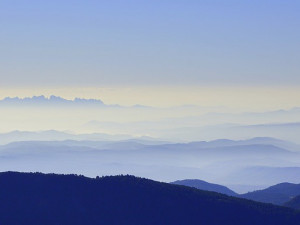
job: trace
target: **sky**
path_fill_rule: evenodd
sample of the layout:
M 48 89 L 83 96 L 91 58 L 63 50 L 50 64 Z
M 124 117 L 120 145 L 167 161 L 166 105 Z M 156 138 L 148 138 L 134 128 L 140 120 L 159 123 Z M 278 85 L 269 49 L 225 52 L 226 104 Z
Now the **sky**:
M 108 1 L 88 0 L 54 0 L 50 1 L 30 0 L 2 0 L 0 6 L 0 96 L 21 96 L 39 94 L 50 95 L 51 91 L 64 97 L 91 97 L 103 99 L 110 103 L 163 105 L 168 103 L 177 104 L 204 104 L 208 101 L 212 105 L 230 104 L 238 106 L 244 98 L 247 104 L 247 96 L 252 95 L 251 101 L 255 104 L 255 99 L 263 98 L 274 107 L 282 108 L 296 106 L 300 95 L 300 63 L 300 2 L 293 0 L 246 0 L 242 1 L 234 0 L 223 1 L 219 0 L 150 0 L 112 0 Z M 279 102 L 274 102 L 275 96 Z M 242 99 L 237 99 L 238 94 Z

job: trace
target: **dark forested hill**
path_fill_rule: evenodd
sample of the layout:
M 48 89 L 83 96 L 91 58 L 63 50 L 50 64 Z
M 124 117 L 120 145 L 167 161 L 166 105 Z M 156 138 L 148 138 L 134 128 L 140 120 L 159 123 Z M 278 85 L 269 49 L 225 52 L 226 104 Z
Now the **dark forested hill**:
M 216 184 L 209 183 L 201 180 L 191 179 L 187 179 L 185 180 L 181 180 L 173 182 L 170 184 L 175 184 L 187 186 L 196 188 L 201 190 L 212 191 L 219 193 L 225 194 L 231 196 L 235 196 L 239 195 L 225 186 L 220 185 Z
M 69 175 L 57 175 L 34 173 L 23 173 L 7 172 L 0 174 L 0 224 L 9 225 L 94 225 L 107 225 L 161 225 L 181 225 L 185 224 L 194 225 L 254 225 L 300 225 L 300 214 L 291 209 L 236 198 L 212 192 L 201 191 L 193 188 L 157 182 L 131 176 L 117 176 L 92 179 L 81 176 Z
M 285 183 L 281 183 L 270 187 L 265 189 L 247 193 L 239 196 L 241 197 L 256 201 L 268 203 L 274 203 L 272 204 L 282 205 L 287 202 L 291 200 L 294 196 L 300 195 L 300 184 Z

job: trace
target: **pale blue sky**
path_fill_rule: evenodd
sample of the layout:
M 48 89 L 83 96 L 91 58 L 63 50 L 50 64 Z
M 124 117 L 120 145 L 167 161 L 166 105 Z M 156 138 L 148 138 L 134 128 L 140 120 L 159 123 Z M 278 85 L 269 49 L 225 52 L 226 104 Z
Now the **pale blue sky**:
M 128 85 L 227 85 L 279 86 L 300 85 L 300 1 L 294 0 L 226 0 L 146 0 L 53 0 L 49 1 L 33 0 L 2 0 L 0 6 L 0 86 L 11 87 L 46 86 L 95 86 Z

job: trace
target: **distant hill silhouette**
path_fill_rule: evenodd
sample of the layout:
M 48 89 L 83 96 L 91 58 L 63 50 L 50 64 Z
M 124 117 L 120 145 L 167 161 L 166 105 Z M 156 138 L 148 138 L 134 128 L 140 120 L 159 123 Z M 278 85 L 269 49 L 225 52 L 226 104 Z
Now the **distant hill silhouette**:
M 0 101 L 1 104 L 97 104 L 104 105 L 104 104 L 101 100 L 95 99 L 88 99 L 76 98 L 73 100 L 64 99 L 64 98 L 57 96 L 51 95 L 49 98 L 42 95 L 40 96 L 36 96 L 23 98 L 15 97 L 13 98 L 7 97 L 1 100 Z
M 285 206 L 296 209 L 300 210 L 300 195 L 297 196 L 293 198 L 289 201 L 284 204 L 284 206 Z
M 226 187 L 221 185 L 209 183 L 201 180 L 193 179 L 187 179 L 185 180 L 181 180 L 173 182 L 171 182 L 171 184 L 175 184 L 187 186 L 196 188 L 200 190 L 211 191 L 224 194 L 231 196 L 237 196 L 238 194 Z
M 71 100 L 72 99 L 66 99 L 59 96 L 52 95 L 48 97 L 43 95 L 39 95 L 41 96 L 35 96 L 22 98 L 18 97 L 6 97 L 2 99 L 0 99 L 0 107 L 3 106 L 57 106 L 63 107 L 70 106 L 80 106 L 80 107 L 84 106 L 105 107 L 122 108 L 128 106 L 123 106 L 116 104 L 105 104 L 102 100 L 98 99 L 75 98 Z M 150 106 L 138 105 L 132 105 L 131 108 L 151 108 Z
M 266 189 L 247 193 L 239 196 L 241 197 L 256 201 L 268 203 L 274 203 L 272 204 L 282 205 L 289 201 L 294 197 L 298 195 L 300 195 L 300 184 L 285 183 L 281 183 L 270 187 Z
M 51 174 L 6 172 L 0 174 L 0 224 L 15 225 L 56 225 L 60 224 L 67 225 L 164 225 L 180 225 L 184 224 L 193 225 L 272 225 L 298 225 L 300 220 L 300 214 L 292 209 L 240 199 L 216 193 L 204 191 L 178 185 L 167 184 L 130 176 L 117 176 L 94 179 L 73 175 L 57 175 Z

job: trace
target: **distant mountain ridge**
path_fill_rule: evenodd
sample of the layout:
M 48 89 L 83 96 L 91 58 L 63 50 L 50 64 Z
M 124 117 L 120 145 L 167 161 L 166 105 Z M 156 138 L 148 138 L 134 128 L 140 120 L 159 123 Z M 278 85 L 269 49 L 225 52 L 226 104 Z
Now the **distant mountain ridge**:
M 119 134 L 121 135 L 111 135 L 103 133 L 99 133 L 79 134 L 74 134 L 62 131 L 53 130 L 37 131 L 38 132 L 32 131 L 20 131 L 16 130 L 11 132 L 5 133 L 0 133 L 0 145 L 6 144 L 14 142 L 27 141 L 53 141 L 76 140 L 86 140 L 109 141 L 116 141 L 130 139 L 135 138 L 132 136 Z
M 276 185 L 275 185 L 265 189 L 247 193 L 239 196 L 241 197 L 252 200 L 261 202 L 277 204 L 278 205 L 284 205 L 284 204 L 300 194 L 300 184 L 286 183 L 281 183 Z
M 268 187 L 268 188 L 251 192 L 244 194 L 238 194 L 233 191 L 225 186 L 209 183 L 201 180 L 193 179 L 188 179 L 172 182 L 170 184 L 184 185 L 182 186 L 192 187 L 196 188 L 200 190 L 211 191 L 232 196 L 243 198 L 259 202 L 267 203 L 271 203 L 275 205 L 279 205 L 288 207 L 300 210 L 300 184 L 287 183 L 282 183 Z
M 15 132 L 11 134 L 0 135 L 0 144 L 7 140 L 10 144 L 0 146 L 0 171 L 7 171 L 11 170 L 52 172 L 57 173 L 79 173 L 89 176 L 95 176 L 100 170 L 102 175 L 116 175 L 121 173 L 134 175 L 169 182 L 188 178 L 205 180 L 216 184 L 237 185 L 250 185 L 268 187 L 274 184 L 283 182 L 298 183 L 300 179 L 300 153 L 290 151 L 274 146 L 271 142 L 267 144 L 256 144 L 252 140 L 248 143 L 242 142 L 234 143 L 226 147 L 217 146 L 212 142 L 212 148 L 206 143 L 204 148 L 201 143 L 185 143 L 181 144 L 167 143 L 162 140 L 145 137 L 108 136 L 100 134 L 76 135 L 60 133 L 52 131 L 37 133 Z M 239 194 L 258 189 L 247 188 L 242 191 L 237 187 L 228 186 Z M 17 138 L 18 142 L 10 143 Z
M 200 190 L 217 192 L 218 193 L 225 194 L 231 196 L 237 196 L 238 194 L 226 187 L 221 185 L 209 183 L 205 181 L 201 180 L 193 179 L 188 179 L 184 180 L 180 180 L 172 182 L 170 183 L 173 184 L 182 185 L 196 188 Z
M 230 146 L 234 146 L 253 145 L 261 145 L 259 144 L 267 145 L 271 145 L 279 147 L 284 148 L 287 150 L 293 150 L 300 149 L 300 146 L 295 144 L 291 142 L 285 141 L 279 139 L 268 137 L 254 137 L 254 138 L 243 140 L 238 140 L 222 139 L 218 139 L 210 141 L 195 142 L 191 142 L 191 143 L 200 144 L 204 147 L 216 147 L 223 146 L 221 147 Z
M 40 96 L 27 97 L 23 98 L 16 97 L 10 98 L 12 97 L 7 97 L 1 100 L 0 101 L 0 105 L 3 104 L 66 104 L 70 105 L 75 104 L 90 104 L 105 105 L 102 100 L 96 99 L 92 99 L 76 98 L 72 100 L 70 100 L 57 96 L 52 95 L 49 97 L 45 97 L 44 95 L 40 95 Z
M 151 108 L 153 107 L 149 106 L 137 104 L 130 106 L 124 106 L 117 104 L 105 104 L 102 100 L 98 99 L 79 98 L 77 97 L 73 99 L 66 99 L 62 97 L 58 96 L 52 95 L 48 97 L 43 95 L 39 95 L 41 96 L 23 97 L 25 98 L 15 97 L 7 97 L 3 99 L 0 99 L 0 106 L 24 106 L 22 105 L 29 106 L 45 106 L 49 105 L 49 106 L 53 105 L 66 106 L 75 106 L 79 105 L 80 106 L 84 105 L 91 106 L 103 107 L 120 108 L 135 108 L 139 109 L 144 108 Z
M 81 176 L 32 173 L 5 172 L 0 174 L 0 220 L 1 224 L 18 225 L 55 225 L 59 224 L 70 225 L 80 225 L 84 224 L 93 225 L 141 225 L 164 225 L 168 224 L 177 225 L 187 224 L 192 225 L 206 224 L 213 225 L 283 225 L 299 225 L 300 213 L 291 209 L 237 198 L 211 192 L 197 190 L 193 188 L 169 184 L 131 176 L 112 176 L 93 179 Z

